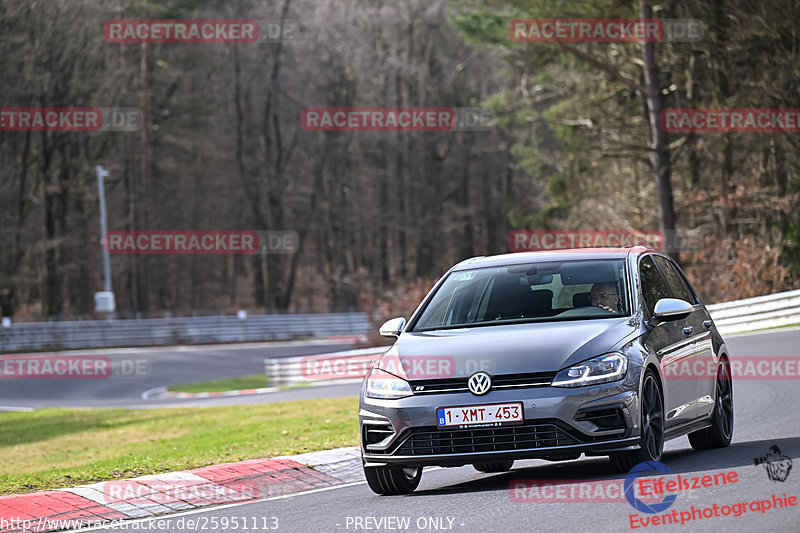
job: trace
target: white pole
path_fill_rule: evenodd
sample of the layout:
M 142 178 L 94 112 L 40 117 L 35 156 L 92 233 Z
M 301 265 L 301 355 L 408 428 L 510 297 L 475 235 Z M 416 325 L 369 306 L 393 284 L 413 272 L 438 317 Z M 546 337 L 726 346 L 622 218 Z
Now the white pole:
M 104 286 L 104 290 L 110 294 L 112 290 L 110 263 L 108 244 L 106 241 L 107 225 L 105 196 L 104 189 L 104 182 L 103 178 L 110 174 L 99 165 L 96 167 L 99 193 L 100 215 L 101 235 L 101 239 L 103 250 Z M 113 318 L 113 312 L 110 312 L 106 317 L 110 319 Z

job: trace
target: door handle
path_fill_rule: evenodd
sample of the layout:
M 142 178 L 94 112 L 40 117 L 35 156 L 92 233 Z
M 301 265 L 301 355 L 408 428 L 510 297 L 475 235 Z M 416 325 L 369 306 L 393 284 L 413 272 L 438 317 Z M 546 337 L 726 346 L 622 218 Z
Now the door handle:
M 711 320 L 706 320 L 703 322 L 703 326 L 707 329 L 711 329 L 709 328 L 713 325 L 713 321 Z
M 691 335 L 693 328 L 692 326 L 685 326 L 682 331 L 686 336 Z

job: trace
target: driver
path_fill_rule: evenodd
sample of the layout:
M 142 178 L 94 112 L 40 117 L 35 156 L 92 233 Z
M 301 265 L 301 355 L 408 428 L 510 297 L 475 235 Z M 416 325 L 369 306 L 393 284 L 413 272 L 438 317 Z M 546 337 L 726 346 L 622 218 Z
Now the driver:
M 610 282 L 600 282 L 594 284 L 591 290 L 591 302 L 593 306 L 600 307 L 608 311 L 615 313 L 619 312 L 620 299 L 618 293 L 616 283 Z

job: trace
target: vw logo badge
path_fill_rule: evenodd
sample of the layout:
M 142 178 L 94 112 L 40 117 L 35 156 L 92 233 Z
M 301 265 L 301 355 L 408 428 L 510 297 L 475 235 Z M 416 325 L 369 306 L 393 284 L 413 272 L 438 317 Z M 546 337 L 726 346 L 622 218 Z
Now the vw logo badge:
M 491 387 L 491 378 L 488 373 L 481 371 L 471 375 L 468 381 L 468 387 L 471 392 L 476 395 L 482 395 L 488 393 Z

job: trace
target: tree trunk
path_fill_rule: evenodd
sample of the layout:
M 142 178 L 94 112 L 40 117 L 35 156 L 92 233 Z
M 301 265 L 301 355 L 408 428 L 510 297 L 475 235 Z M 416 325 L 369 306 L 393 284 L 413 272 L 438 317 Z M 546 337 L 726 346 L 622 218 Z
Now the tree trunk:
M 141 152 L 138 195 L 134 219 L 137 231 L 149 229 L 149 213 L 148 206 L 149 202 L 148 187 L 151 172 L 150 119 L 147 43 L 142 43 L 141 50 L 140 74 L 141 78 L 140 97 L 140 106 L 142 113 L 142 125 L 140 139 Z M 138 254 L 135 260 L 137 267 L 137 278 L 136 282 L 137 290 L 137 311 L 145 313 L 149 312 L 149 254 Z
M 660 216 L 660 229 L 666 241 L 665 252 L 677 261 L 679 254 L 675 246 L 675 220 L 668 135 L 660 126 L 659 119 L 663 104 L 662 99 L 655 56 L 654 42 L 643 42 L 641 46 L 644 66 L 645 93 L 651 132 L 651 147 L 650 156 L 651 170 L 657 182 Z M 640 15 L 642 19 L 652 19 L 652 7 L 644 0 L 640 0 Z

